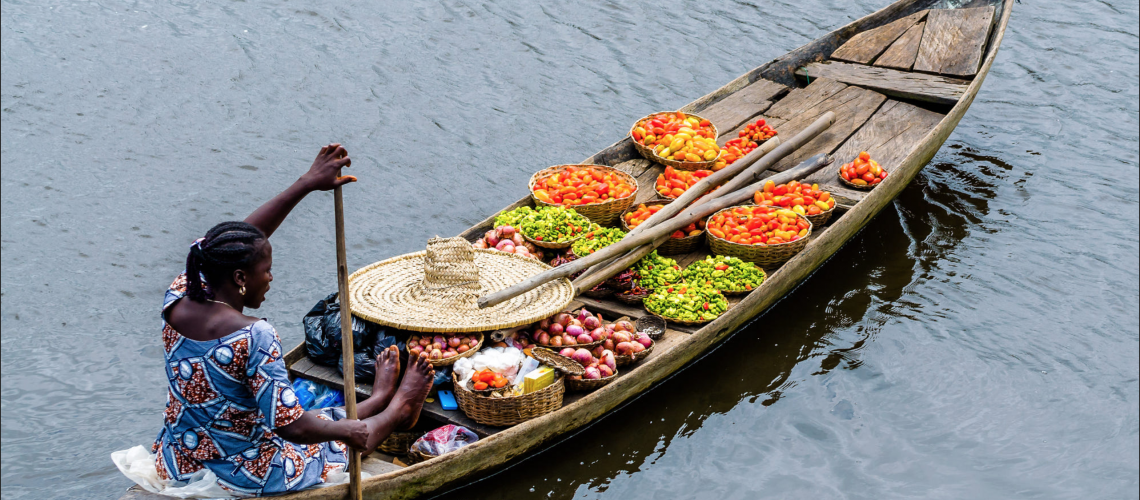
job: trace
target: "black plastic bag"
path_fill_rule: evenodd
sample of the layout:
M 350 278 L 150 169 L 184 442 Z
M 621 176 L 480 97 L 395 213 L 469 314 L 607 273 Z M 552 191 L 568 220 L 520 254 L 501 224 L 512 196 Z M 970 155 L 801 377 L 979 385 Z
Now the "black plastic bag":
M 388 330 L 372 323 L 363 321 L 377 328 L 373 345 L 367 348 L 354 351 L 354 375 L 357 383 L 371 384 L 375 377 L 375 360 L 384 349 L 394 345 L 402 352 L 404 348 L 404 342 L 399 340 L 393 335 L 388 335 Z M 337 369 L 344 376 L 343 357 L 337 356 Z M 354 325 L 354 336 L 355 334 L 355 323 Z
M 342 351 L 340 310 L 336 291 L 316 304 L 303 318 L 303 322 L 306 339 L 305 343 L 308 357 L 315 363 L 330 366 L 338 366 L 341 360 Z M 377 341 L 377 337 L 382 328 L 375 324 L 354 316 L 352 321 L 354 353 L 370 352 Z

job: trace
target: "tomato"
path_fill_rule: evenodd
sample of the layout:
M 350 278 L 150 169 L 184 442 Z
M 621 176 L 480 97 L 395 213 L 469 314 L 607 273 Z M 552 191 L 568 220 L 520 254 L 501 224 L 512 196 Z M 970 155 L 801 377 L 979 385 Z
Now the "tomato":
M 488 388 L 488 384 L 486 382 L 478 381 L 473 384 L 474 389 L 480 391 L 485 390 Z

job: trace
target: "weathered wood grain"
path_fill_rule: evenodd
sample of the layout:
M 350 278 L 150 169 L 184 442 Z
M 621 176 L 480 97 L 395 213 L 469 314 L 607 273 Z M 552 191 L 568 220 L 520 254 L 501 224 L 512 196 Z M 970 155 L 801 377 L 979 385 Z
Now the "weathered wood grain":
M 778 97 L 788 92 L 789 88 L 781 84 L 764 79 L 760 79 L 735 93 L 730 95 L 696 114 L 711 121 L 721 132 L 736 128 L 750 118 L 767 110 Z
M 897 39 L 918 22 L 925 18 L 929 11 L 923 10 L 899 19 L 885 25 L 857 34 L 837 49 L 830 55 L 831 59 L 867 64 L 881 54 Z
M 819 183 L 822 188 L 844 198 L 861 201 L 869 192 L 847 188 L 838 179 L 837 171 L 840 165 L 852 161 L 861 151 L 866 151 L 890 173 L 901 168 L 903 160 L 921 143 L 921 139 L 944 118 L 942 114 L 924 109 L 901 101 L 888 100 L 863 126 L 835 151 L 835 164 L 808 177 L 804 182 Z
M 877 66 L 907 71 L 912 69 L 917 56 L 926 23 L 920 22 L 910 28 L 879 57 L 873 63 Z
M 769 122 L 782 136 L 792 136 L 806 128 L 821 115 L 829 111 L 835 112 L 836 120 L 832 126 L 812 140 L 774 165 L 771 170 L 780 172 L 791 168 L 810 157 L 822 153 L 830 153 L 836 149 L 870 117 L 887 98 L 882 94 L 862 88 L 850 86 L 825 78 L 815 79 L 807 88 L 795 90 L 768 111 L 779 115 L 770 117 Z M 784 108 L 784 101 L 796 98 L 797 108 Z M 797 91 L 804 91 L 805 95 L 810 94 L 812 98 L 797 98 Z M 817 85 L 826 91 L 812 91 L 812 87 Z
M 847 84 L 859 86 L 900 98 L 949 105 L 956 104 L 970 83 L 966 80 L 936 75 L 903 71 L 887 68 L 833 61 L 817 63 L 812 63 L 797 71 L 798 75 L 809 75 L 813 78 L 828 78 Z
M 913 70 L 925 72 L 965 77 L 975 75 L 978 71 L 984 48 L 992 23 L 994 12 L 994 6 L 958 9 L 940 9 L 931 11 L 925 27 Z

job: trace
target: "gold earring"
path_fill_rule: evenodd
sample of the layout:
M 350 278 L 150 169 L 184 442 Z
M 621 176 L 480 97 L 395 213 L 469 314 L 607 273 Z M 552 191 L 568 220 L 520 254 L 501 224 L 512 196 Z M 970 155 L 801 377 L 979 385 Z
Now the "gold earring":
M 246 294 L 246 290 L 245 286 L 241 286 L 239 290 L 239 294 L 244 296 Z

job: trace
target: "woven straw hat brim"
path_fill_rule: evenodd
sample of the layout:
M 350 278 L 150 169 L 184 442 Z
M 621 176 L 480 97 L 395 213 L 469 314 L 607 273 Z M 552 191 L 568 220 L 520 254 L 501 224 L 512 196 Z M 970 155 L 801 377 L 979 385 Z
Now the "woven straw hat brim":
M 573 288 L 569 280 L 561 279 L 549 282 L 512 299 L 490 307 L 479 309 L 476 302 L 478 296 L 503 289 L 551 267 L 538 260 L 491 250 L 474 249 L 474 259 L 479 271 L 480 294 L 465 297 L 442 290 L 438 293 L 425 294 L 416 287 L 424 278 L 424 251 L 399 256 L 369 265 L 353 273 L 349 278 L 352 314 L 379 324 L 418 332 L 473 332 L 509 328 L 533 323 L 564 310 L 574 297 Z

